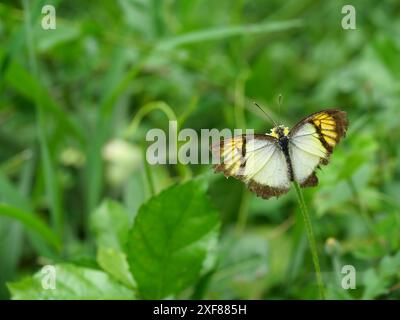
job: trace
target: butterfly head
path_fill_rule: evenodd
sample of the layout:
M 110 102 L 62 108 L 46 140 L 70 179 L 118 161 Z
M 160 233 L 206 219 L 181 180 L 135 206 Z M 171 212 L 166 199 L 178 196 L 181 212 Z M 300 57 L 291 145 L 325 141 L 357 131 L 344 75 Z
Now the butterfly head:
M 287 136 L 289 133 L 289 128 L 282 125 L 281 125 L 274 127 L 271 131 L 270 135 L 278 139 L 282 137 Z

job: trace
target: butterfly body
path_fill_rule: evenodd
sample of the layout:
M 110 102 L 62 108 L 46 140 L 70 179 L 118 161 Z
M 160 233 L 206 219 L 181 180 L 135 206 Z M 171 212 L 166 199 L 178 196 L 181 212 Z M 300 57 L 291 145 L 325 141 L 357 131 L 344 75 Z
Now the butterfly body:
M 275 126 L 269 134 L 243 135 L 224 140 L 212 149 L 223 161 L 214 167 L 217 172 L 223 172 L 227 177 L 231 176 L 245 182 L 251 191 L 264 198 L 277 197 L 287 192 L 290 188 L 291 183 L 295 181 L 299 183 L 301 187 L 309 187 L 317 185 L 318 181 L 315 171 L 321 165 L 326 165 L 329 161 L 329 157 L 337 143 L 345 136 L 348 126 L 346 113 L 338 109 L 330 109 L 315 113 L 301 120 L 290 130 L 282 125 Z
M 289 130 L 287 127 L 281 126 L 277 126 L 270 131 L 272 132 L 270 135 L 277 138 L 277 142 L 279 146 L 285 157 L 286 162 L 287 164 L 290 181 L 293 181 L 294 179 L 292 165 L 289 152 L 289 135 L 288 137 Z

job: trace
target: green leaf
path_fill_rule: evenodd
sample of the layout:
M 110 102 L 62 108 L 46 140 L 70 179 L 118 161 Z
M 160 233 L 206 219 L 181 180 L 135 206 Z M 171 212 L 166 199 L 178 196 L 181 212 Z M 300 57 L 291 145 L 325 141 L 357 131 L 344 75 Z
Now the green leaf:
M 122 206 L 117 202 L 110 200 L 106 200 L 95 210 L 91 216 L 90 222 L 93 233 L 95 234 L 97 245 L 110 248 L 121 251 L 126 243 L 130 224 L 129 221 L 128 214 Z
M 136 286 L 133 278 L 130 272 L 125 251 L 129 228 L 129 221 L 128 214 L 120 204 L 114 201 L 106 200 L 100 206 L 91 216 L 91 226 L 96 238 L 98 248 L 97 255 L 97 261 L 100 266 L 117 280 L 129 287 L 133 288 Z
M 81 300 L 86 299 L 135 299 L 133 291 L 115 281 L 102 271 L 65 264 L 55 266 L 55 289 L 47 289 L 41 284 L 46 283 L 46 279 L 50 274 L 40 271 L 33 276 L 25 278 L 17 282 L 9 283 L 8 287 L 11 293 L 13 299 L 17 300 L 38 299 L 54 299 L 56 300 L 71 299 Z
M 158 299 L 177 294 L 184 289 L 195 283 L 201 271 L 211 243 L 215 240 L 216 231 L 219 226 L 219 218 L 217 212 L 212 208 L 206 195 L 203 180 L 192 180 L 184 184 L 171 187 L 154 197 L 140 208 L 129 235 L 128 244 L 128 261 L 142 297 L 148 299 Z
M 102 268 L 116 279 L 128 287 L 135 288 L 136 284 L 130 272 L 126 254 L 123 252 L 116 250 L 112 248 L 99 247 L 97 253 L 97 262 Z
M 366 300 L 370 300 L 375 298 L 387 292 L 387 289 L 388 281 L 382 277 L 379 276 L 375 270 L 371 268 L 366 271 L 363 277 L 365 288 L 362 298 L 362 299 Z
M 400 250 L 396 255 L 392 256 L 387 256 L 383 257 L 380 263 L 379 268 L 380 274 L 385 277 L 391 277 L 396 275 L 400 275 Z

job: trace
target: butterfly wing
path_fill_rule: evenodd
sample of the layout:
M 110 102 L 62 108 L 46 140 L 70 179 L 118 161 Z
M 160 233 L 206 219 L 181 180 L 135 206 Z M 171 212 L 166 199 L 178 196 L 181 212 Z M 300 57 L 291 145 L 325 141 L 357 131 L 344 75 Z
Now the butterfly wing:
M 315 113 L 303 119 L 290 130 L 289 135 L 289 152 L 291 160 L 294 178 L 303 187 L 318 185 L 318 181 L 314 170 L 321 164 L 327 165 L 329 157 L 335 147 L 346 134 L 348 124 L 346 112 L 336 109 L 330 109 Z
M 245 182 L 250 190 L 260 196 L 267 199 L 273 196 L 278 196 L 287 192 L 290 187 L 290 181 L 287 163 L 285 157 L 278 144 L 278 140 L 270 135 L 264 135 L 259 134 L 255 135 L 242 135 L 236 136 L 230 139 L 222 140 L 218 145 L 213 147 L 213 153 L 220 159 L 220 163 L 214 166 L 215 172 L 223 172 L 227 177 L 231 176 Z

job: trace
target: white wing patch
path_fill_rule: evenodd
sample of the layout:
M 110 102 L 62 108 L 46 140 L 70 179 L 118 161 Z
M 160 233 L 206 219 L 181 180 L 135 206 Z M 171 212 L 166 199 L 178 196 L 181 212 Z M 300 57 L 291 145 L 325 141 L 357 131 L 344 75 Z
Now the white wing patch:
M 277 140 L 254 136 L 247 136 L 245 146 L 244 145 L 241 135 L 225 141 L 221 153 L 223 159 L 222 166 L 218 167 L 218 171 L 223 171 L 228 175 L 237 177 L 247 183 L 253 181 L 261 185 L 279 189 L 290 189 L 290 178 L 287 163 L 284 155 L 277 142 Z M 243 157 L 243 146 L 245 149 L 245 154 Z
M 319 139 L 315 126 L 309 123 L 306 123 L 296 131 L 296 133 L 290 138 L 289 151 L 290 156 L 293 169 L 294 178 L 297 182 L 302 183 L 310 176 L 321 161 L 321 159 L 326 159 L 328 155 L 327 151 Z
M 259 139 L 255 138 L 248 141 L 246 145 L 246 151 L 245 162 L 246 164 L 243 169 L 244 182 L 248 182 L 252 180 L 262 185 L 280 189 L 288 189 L 290 186 L 290 182 L 286 160 L 283 153 L 275 141 Z
M 248 181 L 258 174 L 263 167 L 267 164 L 272 156 L 275 149 L 274 143 L 267 140 L 263 140 L 253 139 L 247 143 L 246 148 L 246 154 L 245 159 L 246 163 L 243 174 L 246 182 Z
M 254 159 L 250 162 L 254 162 L 259 167 L 253 166 L 249 167 L 248 173 L 254 181 L 260 184 L 269 186 L 273 188 L 284 189 L 290 189 L 290 181 L 287 163 L 284 155 L 280 148 L 275 143 L 272 146 L 261 150 L 258 154 L 254 153 Z M 247 170 L 247 164 L 246 166 L 246 172 Z

